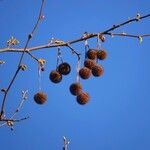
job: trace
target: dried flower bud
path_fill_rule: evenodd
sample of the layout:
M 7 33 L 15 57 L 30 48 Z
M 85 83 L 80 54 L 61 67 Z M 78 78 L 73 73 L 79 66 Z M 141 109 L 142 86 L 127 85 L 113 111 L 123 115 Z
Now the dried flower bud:
M 2 92 L 6 93 L 7 90 L 4 88 L 2 88 L 1 91 Z
M 103 42 L 105 42 L 105 36 L 103 34 L 99 34 L 99 39 Z
M 8 126 L 13 126 L 14 122 L 13 124 L 13 121 L 8 120 L 7 123 Z
M 7 41 L 7 45 L 8 47 L 14 45 L 18 45 L 19 43 L 19 41 L 15 38 L 13 36 Z
M 46 61 L 44 60 L 46 59 L 41 58 L 39 59 L 38 60 L 39 63 L 42 67 L 44 65 Z
M 0 60 L 0 65 L 4 64 L 5 62 L 6 61 Z
M 26 65 L 22 64 L 21 63 L 20 68 L 23 72 L 27 67 Z

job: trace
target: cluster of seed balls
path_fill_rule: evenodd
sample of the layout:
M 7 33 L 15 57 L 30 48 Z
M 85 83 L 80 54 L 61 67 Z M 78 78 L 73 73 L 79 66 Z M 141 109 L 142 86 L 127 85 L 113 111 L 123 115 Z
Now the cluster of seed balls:
M 105 50 L 99 50 L 93 49 L 89 49 L 86 54 L 86 58 L 84 62 L 84 67 L 79 70 L 79 76 L 83 79 L 89 79 L 92 74 L 94 76 L 97 77 L 101 76 L 103 74 L 103 70 L 102 66 L 96 63 L 98 59 L 100 60 L 104 60 L 107 56 L 107 54 Z M 71 94 L 76 96 L 76 99 L 78 103 L 82 105 L 86 104 L 89 100 L 89 95 L 88 93 L 83 91 L 82 89 L 82 85 L 78 82 L 71 84 L 70 89 Z
M 57 70 L 52 70 L 50 73 L 49 78 L 52 82 L 56 84 L 60 82 L 61 82 L 63 74 L 64 75 L 68 75 L 70 73 L 71 69 L 70 65 L 66 62 L 64 62 L 60 64 L 56 69 Z M 43 104 L 45 103 L 47 99 L 47 95 L 43 92 L 39 91 L 41 92 L 39 92 L 34 95 L 34 99 L 37 104 Z
M 104 60 L 107 56 L 107 54 L 105 50 L 103 50 L 89 49 L 86 54 L 86 58 L 84 62 L 84 67 L 79 70 L 79 76 L 83 79 L 89 79 L 91 75 L 98 77 L 102 75 L 103 74 L 103 70 L 102 66 L 96 63 L 98 59 L 100 60 Z M 80 82 L 75 82 L 70 85 L 70 88 L 69 88 L 72 95 L 76 96 L 76 101 L 81 105 L 82 105 L 86 104 L 89 100 L 89 95 L 88 93 L 83 91 L 82 88 L 82 86 Z M 63 75 L 67 75 L 70 73 L 71 69 L 70 65 L 66 62 L 63 62 L 58 66 L 56 70 L 52 70 L 50 73 L 49 78 L 53 83 L 57 83 L 61 82 Z M 38 92 L 38 93 L 34 95 L 34 99 L 37 104 L 43 104 L 46 102 L 47 98 L 46 94 L 42 92 Z

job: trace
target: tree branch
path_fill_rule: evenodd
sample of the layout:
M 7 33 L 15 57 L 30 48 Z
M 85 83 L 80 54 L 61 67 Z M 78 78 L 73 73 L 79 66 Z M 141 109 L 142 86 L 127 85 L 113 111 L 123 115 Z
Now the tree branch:
M 42 2 L 38 17 L 37 21 L 34 27 L 33 28 L 32 32 L 28 35 L 28 38 L 26 42 L 25 46 L 23 50 L 23 54 L 22 52 L 18 65 L 18 66 L 13 77 L 12 76 L 12 80 L 11 80 L 9 85 L 8 86 L 8 87 L 4 93 L 4 95 L 1 108 L 0 117 L 1 121 L 3 119 L 4 111 L 4 109 L 8 93 L 16 78 L 18 73 L 20 72 L 18 71 L 22 68 L 20 68 L 24 55 L 28 45 L 33 36 L 33 35 L 38 27 L 39 24 L 42 18 L 41 15 L 42 17 L 42 13 L 44 2 L 46 1 L 42 0 Z
M 112 31 L 118 28 L 128 24 L 132 22 L 139 21 L 146 18 L 150 17 L 150 14 L 140 17 L 137 18 L 137 17 L 134 18 L 117 25 L 112 25 L 114 26 L 102 32 L 98 33 L 93 33 L 89 34 L 86 36 L 81 36 L 80 38 L 66 42 L 59 44 L 49 44 L 51 43 L 46 44 L 33 47 L 29 48 L 26 48 L 25 50 L 22 48 L 2 48 L 0 49 L 0 53 L 5 52 L 24 52 L 24 51 L 28 53 L 30 50 L 30 52 L 33 51 L 43 49 L 49 48 L 60 47 L 65 46 L 69 47 L 67 46 L 73 44 L 83 41 L 84 41 L 91 38 L 98 36 L 98 34 L 111 35 L 113 35 L 109 32 Z M 138 38 L 139 36 L 142 37 L 149 37 L 150 35 L 150 34 L 138 35 L 134 35 L 126 34 L 128 35 L 118 34 L 112 34 L 115 36 L 121 36 L 136 37 Z

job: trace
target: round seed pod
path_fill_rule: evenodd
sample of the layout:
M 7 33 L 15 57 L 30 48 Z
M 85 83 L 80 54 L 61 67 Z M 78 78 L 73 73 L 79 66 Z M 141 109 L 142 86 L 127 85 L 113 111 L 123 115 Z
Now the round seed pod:
M 47 95 L 43 92 L 39 91 L 41 92 L 36 93 L 34 96 L 34 101 L 38 104 L 44 104 L 45 103 L 47 99 Z
M 84 62 L 84 66 L 90 69 L 92 69 L 92 67 L 96 65 L 95 61 L 94 61 L 90 59 L 86 59 Z
M 82 89 L 82 85 L 79 83 L 77 82 L 70 85 L 70 90 L 71 94 L 76 96 L 80 94 L 78 93 L 80 93 Z
M 52 71 L 51 71 L 49 76 L 50 80 L 54 83 L 58 83 L 62 80 L 62 76 L 58 71 L 54 70 Z
M 85 67 L 84 67 L 79 70 L 79 74 L 82 79 L 88 79 L 91 75 L 91 70 L 89 68 Z
M 66 62 L 63 62 L 65 63 L 61 63 L 58 67 L 58 70 L 61 74 L 66 75 L 68 75 L 70 73 L 71 69 L 70 65 Z
M 107 56 L 107 54 L 105 50 L 98 50 L 97 53 L 97 58 L 101 60 L 104 60 Z
M 86 105 L 84 104 L 88 103 L 89 99 L 89 94 L 86 92 L 82 92 L 84 91 L 80 92 L 80 94 L 76 97 L 77 103 L 81 105 Z
M 93 60 L 96 59 L 97 55 L 97 54 L 96 50 L 92 49 L 89 49 L 86 54 L 88 58 Z
M 96 64 L 93 68 L 92 66 L 92 72 L 93 76 L 98 77 L 102 75 L 103 74 L 103 70 L 102 66 L 97 64 L 97 66 Z

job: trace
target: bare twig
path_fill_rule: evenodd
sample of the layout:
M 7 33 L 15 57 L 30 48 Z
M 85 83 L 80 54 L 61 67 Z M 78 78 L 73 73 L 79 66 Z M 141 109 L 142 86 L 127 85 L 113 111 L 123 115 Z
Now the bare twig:
M 27 99 L 27 96 L 28 90 L 24 91 L 22 91 L 22 98 L 18 106 L 13 114 L 10 118 L 11 119 L 13 119 L 20 110 L 22 107 L 24 103 Z
M 68 146 L 70 142 L 71 141 L 67 141 L 69 140 L 64 136 L 63 135 L 63 139 L 64 145 L 63 150 L 68 150 Z
M 4 94 L 4 97 L 2 103 L 0 117 L 1 121 L 3 119 L 4 111 L 4 109 L 8 93 L 10 89 L 16 78 L 18 73 L 19 73 L 21 62 L 22 64 L 22 60 L 26 50 L 29 43 L 32 38 L 32 37 L 36 30 L 41 20 L 42 13 L 44 2 L 44 0 L 42 0 L 42 2 L 40 10 L 37 21 L 32 31 L 28 36 L 28 38 L 26 42 L 25 46 L 23 50 L 23 54 L 22 52 L 18 65 L 17 69 L 11 81 L 10 82 L 10 83 Z
M 106 35 L 115 36 L 122 36 L 134 38 L 145 37 L 149 37 L 150 35 L 150 34 L 136 35 L 123 33 L 115 33 L 109 32 L 105 34 L 108 34 Z
M 22 64 L 23 58 L 25 54 L 26 53 L 39 63 L 39 60 L 32 54 L 31 53 L 32 51 L 41 49 L 57 47 L 68 47 L 71 51 L 77 55 L 78 59 L 78 62 L 80 59 L 80 53 L 77 52 L 71 45 L 80 42 L 85 41 L 88 39 L 96 37 L 100 35 L 120 36 L 130 37 L 134 38 L 138 38 L 140 41 L 141 42 L 143 37 L 149 37 L 150 35 L 150 34 L 136 35 L 129 34 L 123 33 L 112 33 L 112 31 L 123 26 L 136 21 L 136 22 L 142 20 L 142 19 L 150 17 L 150 14 L 144 16 L 140 16 L 139 13 L 135 18 L 131 19 L 128 20 L 120 24 L 114 25 L 110 28 L 102 32 L 96 33 L 90 33 L 92 34 L 87 33 L 77 39 L 66 42 L 60 41 L 61 40 L 57 40 L 53 43 L 49 43 L 44 45 L 35 46 L 35 47 L 28 48 L 28 45 L 31 40 L 33 36 L 33 35 L 37 29 L 39 24 L 43 17 L 42 14 L 44 4 L 45 0 L 42 0 L 42 1 L 39 13 L 38 18 L 30 34 L 29 34 L 25 45 L 24 48 L 11 48 L 13 47 L 2 48 L 0 49 L 0 53 L 5 52 L 21 52 L 21 56 L 18 63 L 17 68 L 6 90 L 3 90 L 4 94 L 4 95 L 0 112 L 0 121 L 4 122 L 4 123 L 0 125 L 0 127 L 6 124 L 11 126 L 13 122 L 19 122 L 28 118 L 29 117 L 27 117 L 20 119 L 13 119 L 20 110 L 22 107 L 25 100 L 25 97 L 22 98 L 22 100 L 16 110 L 9 119 L 5 118 L 4 115 L 5 115 L 4 110 L 8 93 L 12 86 L 19 72 L 22 68 L 21 66 Z M 69 142 L 68 141 L 64 136 L 63 138 L 64 142 L 64 146 L 63 149 L 66 150 L 67 150 Z M 26 94 L 25 92 L 25 94 L 24 97 Z
M 43 45 L 41 45 L 29 48 L 26 48 L 25 52 L 27 52 L 41 49 L 50 48 L 57 47 L 66 46 L 76 43 L 92 38 L 98 36 L 99 33 L 93 33 L 89 34 L 87 36 L 83 36 L 77 39 L 69 41 L 64 43 L 58 44 L 48 44 L 50 43 Z M 114 26 L 102 32 L 100 32 L 100 34 L 104 34 L 108 35 L 112 34 L 109 32 L 112 31 L 118 28 L 128 24 L 132 22 L 138 21 L 137 20 L 136 16 L 135 18 L 129 20 L 117 25 L 112 25 Z M 1 48 L 0 51 L 0 53 L 5 52 L 24 52 L 24 49 L 20 48 Z M 150 34 L 146 34 L 142 35 L 134 35 L 130 36 L 129 34 L 129 37 L 149 37 L 150 35 Z M 146 15 L 138 18 L 140 19 L 138 20 L 142 20 L 142 19 L 150 17 L 150 14 Z M 128 36 L 126 35 L 120 35 L 123 36 Z M 113 35 L 115 35 L 114 33 Z M 117 37 L 117 34 L 116 35 Z
M 0 122 L 5 122 L 1 124 L 0 123 L 0 127 L 1 127 L 8 124 L 8 121 L 14 122 L 18 122 L 23 120 L 30 118 L 28 117 L 22 118 L 24 119 L 13 119 L 20 110 L 22 107 L 24 103 L 27 99 L 27 92 L 29 91 L 25 90 L 27 91 L 22 91 L 22 97 L 20 102 L 18 106 L 15 111 L 9 119 L 4 118 L 0 119 Z

